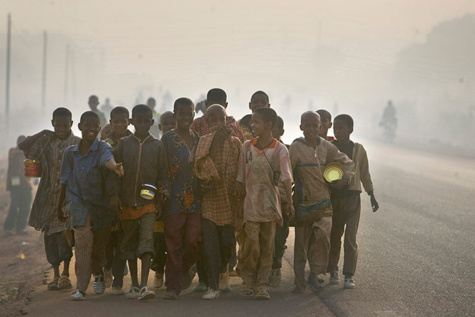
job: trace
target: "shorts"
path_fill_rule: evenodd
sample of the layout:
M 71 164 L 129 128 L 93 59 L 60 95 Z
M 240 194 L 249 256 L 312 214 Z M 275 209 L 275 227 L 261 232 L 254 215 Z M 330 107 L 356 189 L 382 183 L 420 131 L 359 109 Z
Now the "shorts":
M 67 260 L 71 260 L 73 255 L 72 250 L 65 232 L 60 232 L 54 233 L 50 235 L 44 234 L 44 241 L 45 249 L 47 260 L 52 266 L 59 266 L 61 262 Z
M 154 254 L 153 234 L 155 223 L 155 212 L 143 214 L 139 219 L 123 220 L 121 222 L 123 237 L 120 247 L 121 258 L 125 260 L 140 258 L 145 254 L 148 253 Z

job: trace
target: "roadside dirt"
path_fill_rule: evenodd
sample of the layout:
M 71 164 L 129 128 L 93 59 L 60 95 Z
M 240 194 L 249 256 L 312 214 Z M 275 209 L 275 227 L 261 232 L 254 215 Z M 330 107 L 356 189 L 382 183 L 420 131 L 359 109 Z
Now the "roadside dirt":
M 27 235 L 16 235 L 6 236 L 3 231 L 3 224 L 8 212 L 10 197 L 9 193 L 5 189 L 6 159 L 1 157 L 0 162 L 0 316 L 20 316 L 25 314 L 24 308 L 29 300 L 30 294 L 34 287 L 43 283 L 45 278 L 45 272 L 49 270 L 49 266 L 44 255 L 43 239 L 41 233 L 36 231 L 30 227 L 26 228 Z

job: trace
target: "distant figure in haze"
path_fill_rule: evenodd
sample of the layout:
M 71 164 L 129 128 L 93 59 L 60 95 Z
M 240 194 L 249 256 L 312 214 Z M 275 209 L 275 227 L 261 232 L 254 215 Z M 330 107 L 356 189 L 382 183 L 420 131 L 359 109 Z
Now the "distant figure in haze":
M 249 108 L 253 114 L 256 109 L 263 108 L 270 108 L 269 96 L 265 92 L 261 91 L 256 91 L 251 97 L 249 104 Z M 251 124 L 251 120 L 252 114 L 248 114 L 243 117 L 239 122 L 240 125 L 243 132 L 244 138 L 245 141 L 253 139 Z
M 99 101 L 98 97 L 94 95 L 92 95 L 89 97 L 88 104 L 91 110 L 92 111 L 98 114 L 100 119 L 100 126 L 103 127 L 107 124 L 107 121 L 105 116 L 103 112 L 102 112 L 98 109 Z
M 397 127 L 397 123 L 396 110 L 394 106 L 393 105 L 391 100 L 389 100 L 387 105 L 385 109 L 384 110 L 382 118 L 379 124 L 381 126 L 384 128 L 384 138 L 391 142 L 394 140 Z
M 196 108 L 196 113 L 200 112 L 200 111 L 204 114 L 205 114 L 207 109 L 206 104 L 206 99 L 203 100 L 198 102 L 196 105 L 195 110 Z
M 362 145 L 351 140 L 350 136 L 353 131 L 353 120 L 350 115 L 343 114 L 335 117 L 334 124 L 334 132 L 336 140 L 331 143 L 336 146 L 340 152 L 344 153 L 355 163 L 355 176 L 342 188 L 338 189 L 332 188 L 331 197 L 331 203 L 333 210 L 329 257 L 327 270 L 330 274 L 330 284 L 339 284 L 340 281 L 338 264 L 340 256 L 341 246 L 341 238 L 344 233 L 344 262 L 342 271 L 345 277 L 344 284 L 344 289 L 354 289 L 356 286 L 353 277 L 355 273 L 356 269 L 358 253 L 358 246 L 356 236 L 360 218 L 361 204 L 360 194 L 361 192 L 361 183 L 370 197 L 370 201 L 374 212 L 378 211 L 379 205 L 375 198 L 373 185 L 370 174 L 367 153 Z
M 332 136 L 328 136 L 328 131 L 332 126 L 332 118 L 331 113 L 326 110 L 322 109 L 315 111 L 320 115 L 321 121 L 321 123 L 319 132 L 319 136 L 326 140 L 331 141 L 335 140 L 336 139 Z
M 158 139 L 160 139 L 161 135 L 162 135 L 160 130 L 158 126 L 160 121 L 160 113 L 156 112 L 155 109 L 156 105 L 156 101 L 153 97 L 149 97 L 147 101 L 147 105 L 152 109 L 153 117 L 155 124 L 150 128 L 149 133 L 153 136 Z
M 103 113 L 108 115 L 112 111 L 113 107 L 110 103 L 110 99 L 106 97 L 105 102 L 101 107 L 101 110 Z M 102 137 L 102 134 L 101 135 Z
M 28 216 L 30 211 L 32 196 L 32 187 L 29 178 L 24 177 L 24 163 L 25 157 L 23 151 L 19 149 L 18 145 L 26 139 L 26 136 L 20 135 L 17 140 L 17 147 L 9 149 L 8 161 L 7 182 L 6 190 L 10 192 L 11 201 L 8 215 L 4 223 L 4 227 L 5 235 L 11 235 L 14 228 L 17 234 L 23 235 L 27 234 L 24 230 L 26 226 Z

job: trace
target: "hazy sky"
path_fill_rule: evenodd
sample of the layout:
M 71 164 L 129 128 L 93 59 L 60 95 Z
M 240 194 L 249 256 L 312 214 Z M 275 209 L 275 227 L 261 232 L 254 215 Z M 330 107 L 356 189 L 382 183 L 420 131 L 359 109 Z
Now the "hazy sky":
M 6 13 L 10 12 L 14 18 L 13 32 L 40 32 L 44 30 L 66 34 L 78 40 L 85 40 L 85 48 L 97 53 L 101 52 L 105 61 L 105 71 L 112 74 L 133 72 L 153 74 L 157 80 L 164 79 L 182 82 L 201 82 L 204 76 L 209 81 L 225 81 L 227 76 L 248 77 L 275 76 L 285 72 L 292 81 L 302 76 L 313 59 L 317 45 L 336 50 L 350 57 L 345 68 L 350 73 L 393 62 L 397 53 L 404 47 L 414 42 L 423 41 L 427 30 L 442 21 L 475 12 L 475 0 L 410 0 L 308 1 L 295 0 L 291 1 L 214 1 L 210 0 L 176 1 L 116 1 L 87 1 L 67 0 L 58 1 L 2 0 L 0 4 L 3 14 L 0 18 L 0 32 L 6 29 Z
M 150 0 L 120 1 L 58 0 L 0 0 L 0 34 L 6 34 L 7 13 L 12 13 L 14 45 L 22 44 L 22 35 L 37 36 L 39 40 L 34 49 L 41 61 L 41 33 L 46 29 L 51 35 L 60 34 L 71 40 L 80 51 L 76 55 L 75 100 L 71 100 L 72 93 L 65 103 L 86 108 L 87 95 L 95 93 L 102 99 L 109 96 L 114 103 L 130 105 L 140 92 L 146 97 L 150 95 L 158 96 L 166 90 L 171 90 L 173 97 L 187 96 L 195 100 L 211 87 L 222 87 L 228 92 L 231 108 L 236 117 L 248 112 L 247 103 L 252 92 L 261 89 L 270 93 L 272 105 L 278 108 L 288 102 L 302 110 L 325 107 L 330 109 L 337 103 L 342 110 L 349 103 L 367 103 L 368 98 L 378 99 L 374 102 L 380 106 L 386 98 L 392 98 L 390 77 L 399 52 L 413 43 L 423 43 L 428 32 L 437 24 L 475 12 L 475 0 L 433 0 L 283 1 L 225 1 L 203 0 L 162 1 Z M 63 81 L 64 49 L 50 53 L 48 68 L 58 67 L 57 73 L 50 69 L 48 84 L 49 107 L 56 107 L 63 96 Z M 41 66 L 38 62 L 36 74 L 38 83 L 34 98 L 40 96 Z M 16 93 L 13 97 L 19 104 L 26 95 Z M 0 63 L 1 87 L 4 82 L 4 65 Z M 19 65 L 15 65 L 13 72 L 27 72 Z M 4 49 L 4 43 L 0 43 L 0 54 Z M 13 85 L 19 86 L 18 79 Z

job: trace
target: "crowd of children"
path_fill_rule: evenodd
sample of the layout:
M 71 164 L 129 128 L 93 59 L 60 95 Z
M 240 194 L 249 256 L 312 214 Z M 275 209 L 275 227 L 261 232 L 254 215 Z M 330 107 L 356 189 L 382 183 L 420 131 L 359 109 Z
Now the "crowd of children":
M 175 100 L 172 112 L 168 111 L 157 117 L 150 105 L 134 106 L 131 117 L 125 107 L 114 107 L 110 113 L 110 133 L 98 139 L 104 119 L 97 111 L 97 97 L 92 95 L 89 101 L 92 110 L 82 114 L 78 126 L 83 138 L 73 136 L 71 113 L 68 109 L 58 107 L 53 113 L 52 123 L 54 131 L 44 130 L 32 136 L 18 139 L 18 148 L 12 149 L 7 189 L 12 191 L 12 206 L 4 230 L 13 230 L 15 222 L 14 192 L 22 190 L 31 194 L 29 182 L 20 173 L 18 161 L 23 160 L 21 149 L 27 158 L 40 161 L 42 165 L 41 179 L 29 220 L 29 225 L 43 232 L 47 259 L 54 269 L 54 277 L 47 289 L 73 288 L 68 272 L 74 246 L 75 254 L 76 288 L 70 299 L 76 301 L 84 300 L 92 275 L 94 293 L 101 294 L 112 285 L 112 293 L 131 299 L 145 300 L 156 297 L 154 290 L 166 286 L 165 299 L 176 300 L 190 284 L 198 271 L 199 283 L 195 291 L 204 292 L 202 298 L 208 300 L 219 298 L 220 292 L 230 292 L 229 275 L 235 272 L 242 280 L 241 295 L 258 299 L 270 299 L 269 288 L 280 286 L 282 277 L 281 268 L 290 226 L 295 226 L 294 264 L 294 294 L 304 293 L 307 287 L 316 292 L 323 288 L 325 274 L 330 273 L 329 284 L 339 284 L 339 263 L 341 239 L 344 234 L 344 259 L 343 263 L 344 287 L 350 289 L 356 286 L 354 279 L 358 250 L 356 238 L 360 216 L 362 183 L 375 212 L 378 208 L 364 147 L 350 139 L 354 124 L 349 114 L 338 115 L 333 122 L 335 138 L 327 136 L 332 124 L 331 114 L 327 110 L 307 111 L 301 115 L 300 129 L 304 134 L 289 145 L 283 144 L 284 122 L 270 106 L 269 97 L 264 91 L 258 91 L 251 96 L 249 107 L 252 113 L 237 121 L 227 113 L 227 95 L 222 89 L 215 88 L 208 91 L 205 114 L 196 120 L 194 104 L 188 97 Z M 342 172 L 341 178 L 328 182 L 324 176 L 325 166 L 338 162 Z M 26 219 L 20 205 L 15 230 L 22 232 Z M 123 279 L 129 270 L 132 284 L 129 290 L 123 290 Z M 162 138 L 158 140 L 151 132 L 156 125 Z M 150 270 L 154 270 L 153 285 L 147 285 Z M 309 276 L 304 275 L 307 262 L 310 268 Z M 134 126 L 134 133 L 128 130 L 130 124 Z M 139 277 L 138 258 L 142 264 Z

